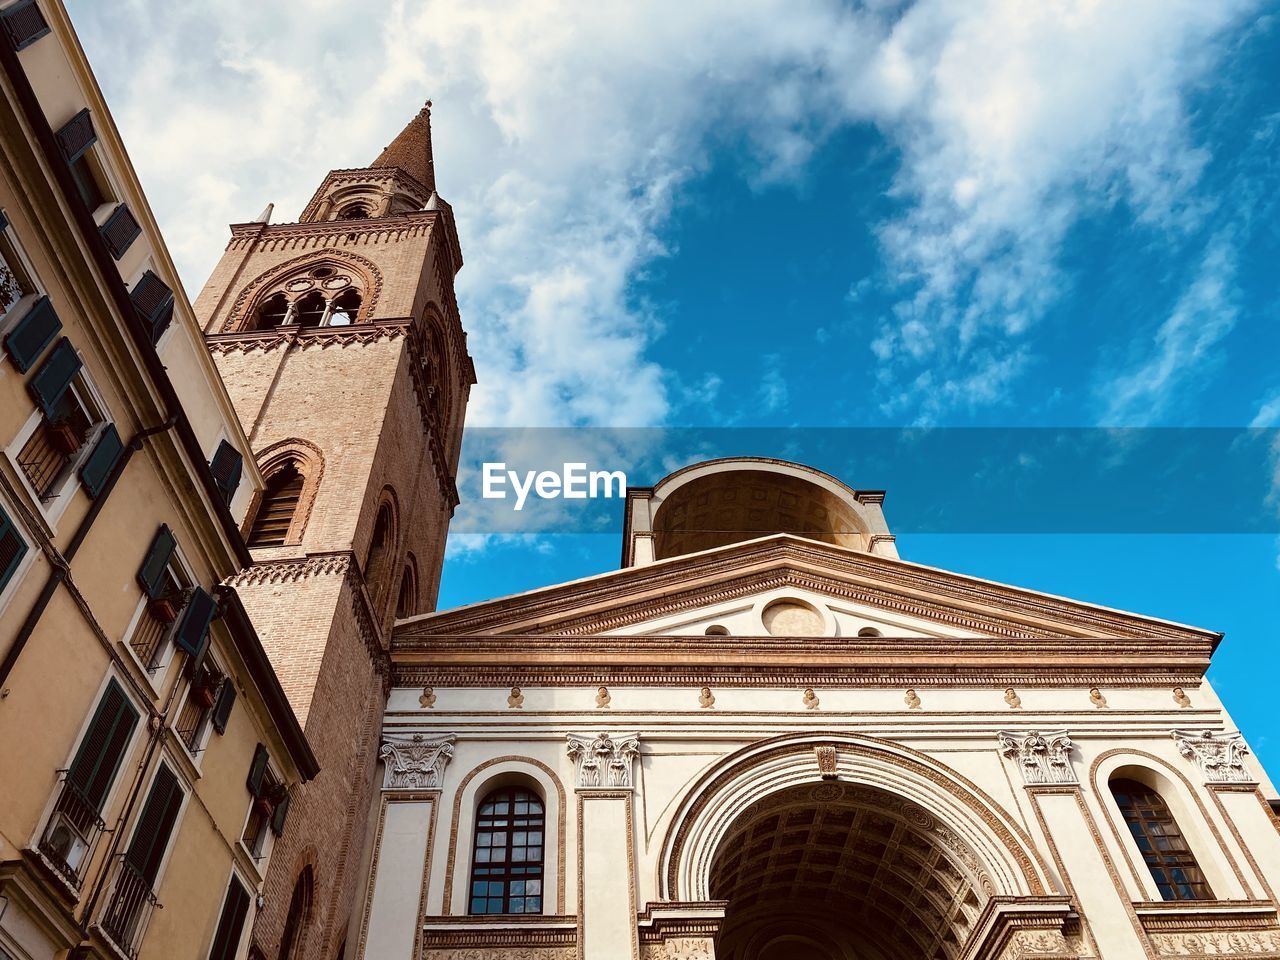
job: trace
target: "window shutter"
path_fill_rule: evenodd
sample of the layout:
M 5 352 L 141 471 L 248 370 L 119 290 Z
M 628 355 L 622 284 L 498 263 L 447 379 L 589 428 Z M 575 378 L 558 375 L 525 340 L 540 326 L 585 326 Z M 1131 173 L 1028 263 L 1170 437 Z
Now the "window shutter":
M 154 537 L 137 575 L 137 579 L 147 596 L 154 599 L 163 595 L 166 579 L 165 574 L 168 566 L 176 550 L 176 539 L 169 527 L 163 523 Z
M 274 835 L 278 837 L 282 836 L 291 801 L 291 794 L 285 793 L 283 797 L 275 807 L 270 824 L 270 827 Z
M 183 793 L 175 776 L 163 763 L 158 769 L 146 802 L 134 829 L 132 840 L 125 856 L 126 861 L 140 873 L 152 887 L 168 844 L 183 798 Z
M 72 163 L 81 157 L 97 139 L 89 109 L 84 108 L 56 133 L 56 137 L 65 159 L 68 163 Z
M 269 754 L 264 744 L 258 743 L 247 778 L 246 785 L 251 795 L 257 798 L 261 796 L 269 760 Z
M 109 682 L 68 772 L 67 779 L 97 811 L 101 811 L 123 757 L 139 716 L 114 678 Z
M 242 471 L 242 459 L 240 453 L 227 440 L 221 440 L 211 462 L 211 469 L 224 503 L 229 505 L 240 482 Z
M 212 597 L 200 587 L 195 587 L 188 603 L 184 610 L 174 635 L 177 646 L 189 654 L 192 668 L 202 659 L 207 647 L 208 630 L 216 611 L 216 603 Z
M 233 680 L 228 676 L 222 682 L 214 707 L 212 717 L 212 725 L 219 735 L 225 734 L 227 723 L 237 695 Z
M 250 897 L 243 884 L 234 875 L 230 882 L 208 960 L 235 960 L 237 950 L 247 913 Z
M 89 496 L 95 499 L 100 494 L 122 458 L 124 447 L 115 425 L 108 423 L 102 430 L 93 449 L 80 468 L 80 477 Z
M 20 51 L 51 31 L 42 13 L 34 0 L 21 0 L 0 12 L 0 16 L 9 41 L 15 51 Z
M 25 539 L 13 521 L 4 511 L 0 509 L 0 591 L 4 590 L 29 548 Z
M 100 228 L 100 232 L 114 259 L 119 260 L 141 232 L 140 226 L 126 204 L 120 203 Z
M 41 296 L 5 337 L 4 344 L 18 370 L 24 372 L 31 368 L 42 352 L 53 340 L 63 326 L 47 296 Z
M 153 345 L 157 342 L 171 320 L 175 303 L 173 291 L 151 270 L 147 270 L 129 293 L 139 318 L 148 332 Z
M 50 354 L 28 381 L 28 389 L 48 419 L 53 419 L 58 405 L 83 364 L 67 337 L 63 337 L 57 343 Z

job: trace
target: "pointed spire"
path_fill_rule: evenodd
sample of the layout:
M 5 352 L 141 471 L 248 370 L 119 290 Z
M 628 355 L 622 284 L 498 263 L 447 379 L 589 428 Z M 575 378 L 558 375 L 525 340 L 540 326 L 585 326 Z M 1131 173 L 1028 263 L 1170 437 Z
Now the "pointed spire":
M 430 119 L 431 101 L 429 99 L 419 112 L 393 141 L 379 155 L 371 167 L 398 167 L 425 186 L 427 190 L 434 192 L 435 186 L 432 152 Z
M 436 211 L 440 209 L 440 199 L 437 192 L 433 190 L 429 199 L 423 208 L 424 211 Z
M 251 222 L 258 223 L 268 224 L 271 222 L 271 218 L 274 208 L 274 203 L 268 203 L 265 209 Z

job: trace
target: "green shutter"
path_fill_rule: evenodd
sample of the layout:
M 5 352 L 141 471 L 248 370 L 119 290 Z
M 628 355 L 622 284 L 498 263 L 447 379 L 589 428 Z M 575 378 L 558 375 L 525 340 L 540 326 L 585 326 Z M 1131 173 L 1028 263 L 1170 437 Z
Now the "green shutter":
M 14 522 L 4 511 L 0 509 L 0 592 L 7 586 L 29 548 L 27 542 Z
M 256 748 L 246 782 L 247 787 L 252 796 L 256 798 L 261 796 L 269 761 L 269 753 L 263 744 L 259 743 Z
M 176 645 L 190 655 L 192 667 L 202 659 L 206 650 L 209 627 L 216 612 L 216 603 L 212 597 L 200 587 L 195 587 L 188 603 L 183 612 L 174 635 Z
M 112 679 L 104 692 L 67 775 L 67 779 L 97 811 L 101 811 L 123 758 L 139 716 L 116 680 Z
M 75 162 L 89 149 L 96 140 L 96 135 L 89 110 L 85 107 L 55 134 L 65 159 L 69 163 Z
M 227 440 L 221 440 L 211 462 L 211 470 L 224 503 L 229 505 L 239 484 L 242 473 L 242 459 L 240 453 Z
M 250 896 L 243 884 L 233 875 L 230 882 L 208 960 L 235 960 L 237 949 L 242 933 L 250 900 Z
M 30 369 L 43 351 L 54 339 L 63 326 L 47 296 L 41 296 L 5 337 L 4 344 L 18 370 L 23 373 Z
M 166 570 L 176 550 L 176 539 L 169 527 L 163 523 L 154 537 L 137 575 L 137 579 L 147 596 L 154 599 L 163 596 L 166 586 Z
M 157 343 L 161 335 L 171 321 L 175 301 L 173 292 L 152 270 L 147 270 L 129 293 L 138 316 L 147 331 L 153 345 Z
M 234 682 L 230 677 L 225 677 L 220 687 L 213 711 L 212 718 L 212 725 L 219 735 L 225 734 L 227 723 L 237 695 Z
M 291 794 L 285 793 L 283 797 L 275 807 L 270 824 L 270 828 L 275 836 L 282 836 L 291 801 Z
M 99 229 L 99 231 L 114 259 L 120 260 L 141 232 L 141 228 L 136 219 L 126 205 L 121 202 Z
M 141 814 L 134 828 L 132 840 L 125 856 L 126 861 L 138 871 L 153 888 L 165 852 L 184 796 L 176 777 L 167 766 L 160 764 Z
M 27 388 L 47 418 L 53 419 L 58 405 L 83 365 L 81 359 L 67 338 L 63 337 L 57 343 L 50 354 L 28 381 Z
M 108 423 L 102 430 L 93 449 L 85 460 L 80 470 L 80 477 L 89 496 L 96 499 L 105 487 L 123 457 L 124 447 L 115 425 Z

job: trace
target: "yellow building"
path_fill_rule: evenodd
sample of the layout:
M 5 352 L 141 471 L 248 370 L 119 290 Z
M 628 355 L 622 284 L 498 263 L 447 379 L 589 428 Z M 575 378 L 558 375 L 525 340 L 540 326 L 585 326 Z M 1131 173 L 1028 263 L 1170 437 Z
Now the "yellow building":
M 291 789 L 317 773 L 316 760 L 235 591 L 220 584 L 251 561 L 240 532 L 263 482 L 136 177 L 64 10 L 55 0 L 19 0 L 0 6 L 0 556 L 0 958 L 103 957 L 230 958 L 243 956 L 275 837 L 284 829 Z

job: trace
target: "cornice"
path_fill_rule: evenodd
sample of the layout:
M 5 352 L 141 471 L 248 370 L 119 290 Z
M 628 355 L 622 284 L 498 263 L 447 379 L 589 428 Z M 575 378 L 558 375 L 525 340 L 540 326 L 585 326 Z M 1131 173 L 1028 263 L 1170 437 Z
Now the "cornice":
M 344 346 L 352 344 L 363 344 L 409 336 L 413 324 L 409 318 L 398 318 L 337 327 L 302 327 L 294 325 L 257 331 L 206 334 L 205 339 L 210 352 L 222 354 L 260 350 L 266 351 L 281 346 Z
M 1192 639 L 1214 645 L 1221 634 L 1077 602 L 787 535 L 780 535 L 640 567 L 626 568 L 590 580 L 573 582 L 400 622 L 396 629 L 396 646 L 438 634 L 522 634 L 535 630 L 541 633 L 595 634 L 781 587 L 802 588 L 994 637 L 1015 638 L 1090 637 Z
M 354 238 L 368 239 L 377 235 L 388 235 L 378 239 L 400 239 L 404 237 L 429 233 L 442 211 L 438 210 L 417 210 L 392 215 L 356 220 L 332 220 L 313 222 L 297 222 L 273 224 L 249 223 L 231 225 L 231 241 L 255 239 L 261 244 L 282 240 L 332 238 L 337 241 L 345 241 Z

